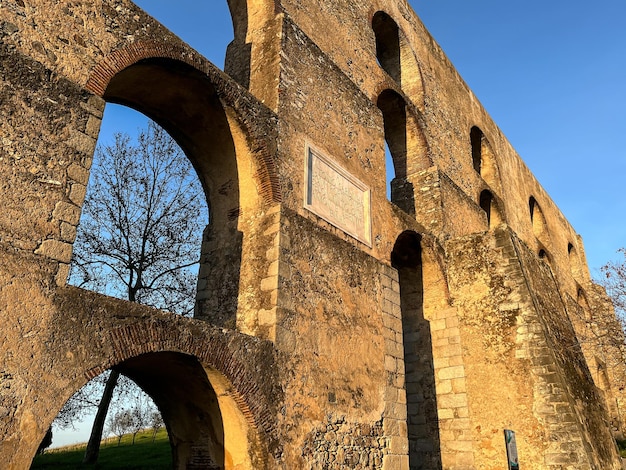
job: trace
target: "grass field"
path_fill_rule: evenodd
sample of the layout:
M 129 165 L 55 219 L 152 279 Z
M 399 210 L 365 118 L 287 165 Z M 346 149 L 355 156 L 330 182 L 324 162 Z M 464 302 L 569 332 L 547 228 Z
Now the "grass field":
M 132 445 L 132 435 L 127 435 L 123 437 L 119 446 L 117 444 L 117 438 L 105 441 L 101 447 L 97 465 L 82 465 L 82 460 L 84 455 L 85 445 L 77 445 L 49 450 L 42 455 L 38 455 L 34 460 L 31 469 L 96 469 L 100 470 L 115 469 L 146 470 L 163 470 L 172 468 L 172 461 L 170 445 L 166 431 L 162 428 L 157 435 L 153 444 L 152 439 L 152 431 L 146 431 L 138 434 L 134 445 Z

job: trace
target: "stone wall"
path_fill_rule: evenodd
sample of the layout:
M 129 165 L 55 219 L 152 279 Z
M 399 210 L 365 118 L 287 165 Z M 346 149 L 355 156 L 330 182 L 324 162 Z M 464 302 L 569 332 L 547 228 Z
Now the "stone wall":
M 127 0 L 3 0 L 0 9 L 0 170 L 5 211 L 0 220 L 0 459 L 13 469 L 27 468 L 39 442 L 63 403 L 80 385 L 111 366 L 135 379 L 164 409 L 177 469 L 209 462 L 218 468 L 360 468 L 452 470 L 505 468 L 504 428 L 515 430 L 523 469 L 618 469 L 620 464 L 610 433 L 621 431 L 624 375 L 620 345 L 586 343 L 583 338 L 614 319 L 605 295 L 590 281 L 582 241 L 524 164 L 404 0 L 228 1 L 236 28 L 223 73 Z M 195 319 L 186 319 L 64 286 L 105 102 L 124 102 L 158 121 L 177 139 L 198 171 L 211 207 L 211 224 L 205 229 Z M 387 199 L 385 146 L 391 151 L 396 175 Z M 323 175 L 311 160 L 312 151 L 328 166 Z M 577 321 L 589 310 L 596 321 Z

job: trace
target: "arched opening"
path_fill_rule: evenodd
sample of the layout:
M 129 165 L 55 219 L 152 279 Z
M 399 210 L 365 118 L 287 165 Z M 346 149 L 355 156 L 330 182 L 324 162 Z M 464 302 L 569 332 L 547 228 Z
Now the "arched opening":
M 529 199 L 529 210 L 533 233 L 536 238 L 544 244 L 546 244 L 549 242 L 549 238 L 547 229 L 546 220 L 542 211 L 540 207 L 535 198 L 532 195 Z
M 412 191 L 412 187 L 407 180 L 407 121 L 406 104 L 400 95 L 391 90 L 385 90 L 379 96 L 377 104 L 383 115 L 384 134 L 386 155 L 386 162 L 391 161 L 393 167 L 386 167 L 387 181 L 392 173 L 393 175 L 388 192 L 391 201 L 408 213 L 414 213 L 415 209 Z
M 385 151 L 385 165 L 386 187 L 386 192 L 387 200 L 392 201 L 392 184 L 391 184 L 395 177 L 394 163 L 391 151 L 388 143 L 386 138 L 384 143 Z
M 529 208 L 530 218 L 531 222 L 534 222 L 535 213 L 535 209 L 537 204 L 535 199 L 532 195 L 529 199 Z
M 545 262 L 546 266 L 549 268 L 551 273 L 553 273 L 552 259 L 551 256 L 546 249 L 542 246 L 540 246 L 537 253 L 538 258 L 542 261 Z
M 604 392 L 610 392 L 611 388 L 610 382 L 606 365 L 604 361 L 597 357 L 595 357 L 595 361 L 596 365 L 595 369 L 592 373 L 597 387 Z
M 124 361 L 118 367 L 123 374 L 129 377 L 151 396 L 161 412 L 169 434 L 175 468 L 253 468 L 259 464 L 258 457 L 254 455 L 254 448 L 259 449 L 258 439 L 232 394 L 232 385 L 219 371 L 205 366 L 195 357 L 178 353 L 163 352 L 142 355 Z
M 582 310 L 583 314 L 583 318 L 588 322 L 592 321 L 592 313 L 585 293 L 582 288 L 578 288 L 577 293 L 577 303 Z
M 399 29 L 396 23 L 389 15 L 381 11 L 379 11 L 374 14 L 372 21 L 372 28 L 375 34 L 376 44 L 376 55 L 379 65 L 399 84 L 401 84 L 401 63 L 400 40 Z
M 386 12 L 378 11 L 373 15 L 371 25 L 375 36 L 376 58 L 379 65 L 401 88 L 403 92 L 419 109 L 423 111 L 424 92 L 421 71 L 415 54 L 406 37 L 393 19 Z
M 240 173 L 237 157 L 236 144 L 224 107 L 207 75 L 185 63 L 166 58 L 151 58 L 140 60 L 118 72 L 109 82 L 103 96 L 109 102 L 121 104 L 133 108 L 151 118 L 166 130 L 178 143 L 196 170 L 207 197 L 210 216 L 210 223 L 204 231 L 199 273 L 197 301 L 195 316 L 211 320 L 215 324 L 235 326 L 242 244 L 242 235 L 238 228 L 238 219 L 242 209 L 240 201 Z
M 479 174 L 481 174 L 482 164 L 482 155 L 483 137 L 484 137 L 482 132 L 477 126 L 472 127 L 470 132 L 471 150 L 473 167 L 475 171 Z
M 487 218 L 487 225 L 490 229 L 492 226 L 491 221 L 492 209 L 493 197 L 492 193 L 488 190 L 483 190 L 480 194 L 479 200 L 479 204 L 485 213 Z
M 175 141 L 158 124 L 130 108 L 111 104 L 106 106 L 74 244 L 69 283 L 89 290 L 187 316 L 193 315 L 197 288 L 198 270 L 203 228 L 208 224 L 208 210 L 205 195 L 194 168 Z
M 581 261 L 578 253 L 576 249 L 572 243 L 568 243 L 568 249 L 567 247 L 570 271 L 575 280 L 581 282 L 583 274 L 583 269 Z
M 262 445 L 257 431 L 238 403 L 232 385 L 224 375 L 191 355 L 175 352 L 154 352 L 132 357 L 117 364 L 113 369 L 128 377 L 135 383 L 153 400 L 161 415 L 169 438 L 172 468 L 232 469 L 239 468 L 264 468 L 264 458 L 259 453 Z
M 107 386 L 111 371 L 106 371 L 91 380 L 77 391 L 63 406 L 51 425 L 52 437 L 50 449 L 54 451 L 54 455 L 37 456 L 33 462 L 33 468 L 47 468 L 50 459 L 68 468 L 81 466 L 86 456 L 86 446 L 91 433 L 98 405 L 104 394 L 110 394 L 110 402 L 98 448 L 90 450 L 90 455 L 95 451 L 97 464 L 107 468 L 110 463 L 121 458 L 122 454 L 130 445 L 149 453 L 143 465 L 171 464 L 172 458 L 168 436 L 160 412 L 150 397 L 146 394 L 129 378 L 120 375 L 115 387 Z
M 424 289 L 422 259 L 421 236 L 413 231 L 405 231 L 397 238 L 391 257 L 392 265 L 398 272 L 401 303 L 407 407 L 408 413 L 407 422 L 409 445 L 409 464 L 412 469 L 426 463 L 429 468 L 441 468 L 437 405 L 432 344 L 430 325 L 424 316 Z
M 474 169 L 493 190 L 497 193 L 501 191 L 501 187 L 498 168 L 496 161 L 495 155 L 489 142 L 480 128 L 473 126 L 470 131 L 470 136 L 472 163 Z

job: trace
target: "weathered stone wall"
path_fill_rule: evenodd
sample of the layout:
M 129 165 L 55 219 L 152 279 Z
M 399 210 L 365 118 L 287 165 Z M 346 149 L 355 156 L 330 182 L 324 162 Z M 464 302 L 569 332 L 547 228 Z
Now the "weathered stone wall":
M 127 0 L 72 1 L 0 0 L 0 170 L 5 213 L 0 219 L 0 457 L 12 468 L 26 468 L 43 434 L 65 400 L 89 378 L 113 365 L 131 376 L 159 402 L 168 423 L 177 467 L 210 464 L 230 468 L 360 468 L 456 470 L 505 467 L 504 429 L 516 430 L 522 466 L 540 470 L 620 468 L 610 432 L 619 430 L 623 364 L 604 360 L 619 358 L 620 347 L 583 343 L 600 318 L 612 318 L 604 295 L 590 281 L 581 240 L 503 136 L 404 0 L 229 1 L 236 32 L 222 73 Z M 157 120 L 177 139 L 197 169 L 213 211 L 203 241 L 196 320 L 182 319 L 64 286 L 105 101 L 123 102 Z M 364 206 L 360 236 L 346 228 L 346 220 L 332 220 L 308 209 L 309 176 L 308 147 L 333 162 L 336 179 L 358 186 Z M 390 202 L 386 197 L 385 139 L 392 150 L 396 173 Z M 354 193 L 328 184 L 323 197 L 356 207 Z M 392 69 L 376 54 L 381 43 L 398 56 Z M 203 417 L 197 427 L 185 425 L 184 409 Z M 596 311 L 595 322 L 573 320 L 587 310 Z M 169 382 L 193 391 L 188 398 Z M 355 215 L 338 208 L 345 219 Z
M 282 400 L 282 391 L 277 379 L 277 370 L 273 365 L 275 354 L 271 343 L 210 326 L 206 322 L 194 321 L 69 287 L 60 288 L 40 278 L 54 269 L 52 262 L 44 263 L 34 257 L 4 250 L 1 297 L 3 318 L 0 411 L 2 416 L 0 453 L 3 457 L 3 468 L 28 468 L 40 438 L 67 399 L 90 379 L 112 366 L 129 369 L 128 375 L 134 378 L 134 369 L 146 391 L 153 396 L 164 413 L 176 408 L 178 416 L 169 420 L 170 433 L 185 442 L 198 430 L 189 428 L 187 412 L 206 412 L 207 391 L 219 388 L 216 380 L 209 386 L 200 366 L 221 377 L 229 386 L 223 394 L 237 400 L 246 428 L 244 434 L 257 435 L 250 442 L 250 454 L 260 453 L 260 461 L 271 468 L 273 455 L 280 452 L 276 423 L 277 410 Z M 152 355 L 166 352 L 197 360 L 199 365 L 189 373 L 176 362 L 170 367 L 162 359 L 149 369 Z M 180 396 L 179 386 L 183 381 L 187 384 L 185 396 Z M 172 401 L 170 396 L 178 396 L 178 401 Z M 186 467 L 178 457 L 180 468 Z
M 0 223 L 1 240 L 14 249 L 39 254 L 59 262 L 58 282 L 64 283 L 68 272 L 71 250 L 80 216 L 80 207 L 83 201 L 103 107 L 103 101 L 92 96 L 73 83 L 46 69 L 36 61 L 16 53 L 13 47 L 2 43 L 0 50 L 2 64 L 0 98 L 4 112 L 0 118 L 3 127 L 2 156 L 2 176 L 4 191 L 5 216 Z
M 502 428 L 511 428 L 524 437 L 518 440 L 520 454 L 531 468 L 614 468 L 615 451 L 606 422 L 604 403 L 592 380 L 550 269 L 506 230 L 500 230 L 492 235 L 477 235 L 449 243 L 451 291 L 459 312 L 463 350 L 466 357 L 468 393 L 475 442 L 481 442 L 474 455 L 483 468 L 499 468 L 494 462 L 502 458 L 500 445 Z

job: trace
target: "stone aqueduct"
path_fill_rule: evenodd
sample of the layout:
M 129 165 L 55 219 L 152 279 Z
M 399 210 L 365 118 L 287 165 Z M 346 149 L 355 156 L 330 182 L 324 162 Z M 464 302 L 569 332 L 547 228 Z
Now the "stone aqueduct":
M 152 396 L 167 422 L 175 468 L 500 469 L 507 465 L 503 429 L 514 429 L 523 469 L 621 469 L 612 434 L 622 428 L 622 369 L 609 360 L 617 354 L 609 344 L 582 342 L 592 321 L 612 316 L 604 295 L 589 279 L 582 241 L 520 159 L 404 0 L 228 0 L 235 30 L 223 73 L 128 0 L 0 0 L 0 162 L 3 214 L 0 218 L 0 468 L 27 469 L 44 434 L 65 401 L 88 380 L 108 368 L 118 367 Z M 72 248 L 104 107 L 107 102 L 126 104 L 160 123 L 180 143 L 204 186 L 211 213 L 202 248 L 196 319 L 182 318 L 66 285 Z M 386 195 L 385 143 L 392 156 L 395 173 L 389 201 Z

